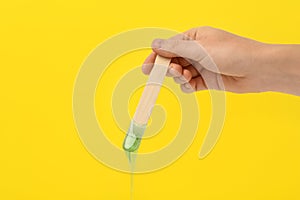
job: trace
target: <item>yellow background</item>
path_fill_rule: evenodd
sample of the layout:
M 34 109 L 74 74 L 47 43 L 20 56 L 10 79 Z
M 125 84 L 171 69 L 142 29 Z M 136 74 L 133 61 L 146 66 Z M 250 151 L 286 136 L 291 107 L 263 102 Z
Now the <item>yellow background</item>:
M 242 1 L 238 0 L 216 1 L 147 1 L 143 0 L 129 1 L 45 1 L 30 0 L 26 1 L 1 1 L 0 6 L 0 70 L 0 199 L 45 199 L 95 200 L 100 199 L 129 199 L 130 176 L 106 167 L 93 158 L 82 145 L 77 134 L 72 114 L 72 93 L 75 79 L 81 64 L 89 53 L 100 43 L 114 34 L 135 28 L 148 27 L 160 27 L 183 31 L 196 26 L 209 25 L 265 42 L 278 43 L 300 43 L 300 17 L 299 12 L 300 4 L 298 0 L 275 1 L 267 0 Z M 221 138 L 213 152 L 204 160 L 198 160 L 199 148 L 209 125 L 209 117 L 203 117 L 198 134 L 191 148 L 176 162 L 170 166 L 157 172 L 134 176 L 134 199 L 252 199 L 300 199 L 300 97 L 276 93 L 239 95 L 227 93 L 227 115 Z M 201 116 L 210 116 L 208 92 L 197 93 L 201 106 Z M 132 57 L 132 62 L 141 63 L 148 53 L 142 52 L 142 56 Z M 167 141 L 162 140 L 161 147 Z M 162 103 L 168 101 L 161 99 Z

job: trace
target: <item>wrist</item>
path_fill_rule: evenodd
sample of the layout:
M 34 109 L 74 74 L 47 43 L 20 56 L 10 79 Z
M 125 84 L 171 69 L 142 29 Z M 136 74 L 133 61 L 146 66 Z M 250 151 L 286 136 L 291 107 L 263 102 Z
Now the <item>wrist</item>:
M 262 84 L 265 91 L 270 91 L 287 93 L 296 95 L 300 95 L 300 45 L 284 45 L 264 44 L 263 49 L 260 54 L 259 57 L 260 64 L 259 75 L 261 79 Z

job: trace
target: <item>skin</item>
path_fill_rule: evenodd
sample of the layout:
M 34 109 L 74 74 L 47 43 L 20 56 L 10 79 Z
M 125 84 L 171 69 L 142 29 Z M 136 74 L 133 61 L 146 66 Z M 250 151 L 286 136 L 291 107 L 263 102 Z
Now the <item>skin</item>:
M 232 34 L 228 32 L 210 27 L 201 27 L 191 29 L 183 33 L 166 40 L 158 39 L 154 40 L 152 44 L 153 51 L 145 61 L 142 69 L 145 74 L 150 74 L 154 61 L 157 54 L 165 57 L 172 58 L 167 75 L 173 77 L 175 82 L 179 84 L 184 92 L 192 92 L 202 90 L 211 89 L 224 90 L 236 93 L 253 93 L 271 91 L 286 93 L 300 96 L 300 45 L 276 44 L 267 44 Z M 201 64 L 201 60 L 198 54 L 199 48 L 199 44 L 202 46 L 215 64 L 216 68 Z M 217 86 L 208 87 L 213 78 L 217 81 L 217 77 L 221 77 L 224 87 Z

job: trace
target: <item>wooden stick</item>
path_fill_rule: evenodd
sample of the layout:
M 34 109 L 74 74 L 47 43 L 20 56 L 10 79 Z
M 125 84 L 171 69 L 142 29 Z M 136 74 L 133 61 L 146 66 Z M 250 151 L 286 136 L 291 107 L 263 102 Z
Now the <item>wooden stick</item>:
M 134 116 L 133 118 L 134 122 L 138 124 L 143 125 L 147 124 L 149 118 L 151 114 L 153 106 L 154 106 L 160 90 L 162 84 L 165 76 L 167 72 L 170 61 L 170 59 L 169 58 L 165 58 L 158 55 L 155 60 L 155 62 L 150 74 L 148 80 L 141 97 Z

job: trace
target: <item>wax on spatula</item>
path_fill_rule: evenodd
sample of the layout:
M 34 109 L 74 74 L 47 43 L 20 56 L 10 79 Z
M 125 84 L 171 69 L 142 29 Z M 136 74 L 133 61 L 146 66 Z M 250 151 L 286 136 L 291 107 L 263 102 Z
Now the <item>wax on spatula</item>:
M 157 55 L 155 62 L 141 97 L 135 113 L 133 119 L 132 119 L 123 144 L 123 150 L 130 152 L 134 152 L 138 149 L 152 111 L 153 106 L 154 106 L 164 79 L 167 72 L 170 61 L 170 59 L 162 57 Z

